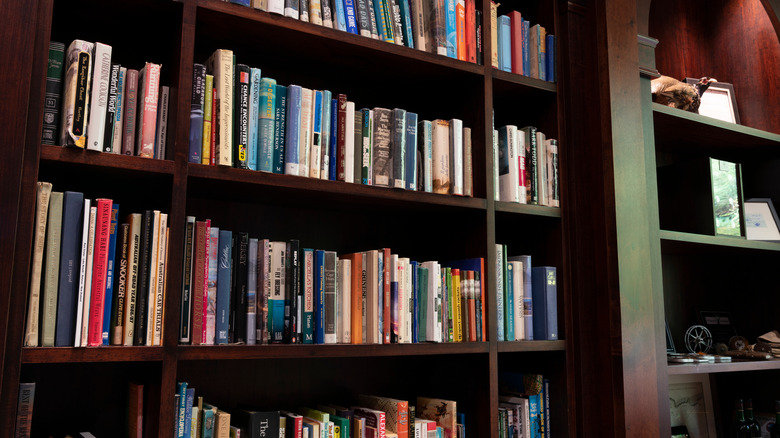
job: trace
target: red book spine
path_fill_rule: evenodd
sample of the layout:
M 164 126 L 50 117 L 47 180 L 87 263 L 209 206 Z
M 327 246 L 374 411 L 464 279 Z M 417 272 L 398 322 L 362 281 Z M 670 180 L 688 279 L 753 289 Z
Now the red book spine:
M 384 270 L 384 287 L 383 291 L 384 295 L 383 300 L 383 343 L 387 344 L 391 343 L 391 310 L 392 306 L 391 287 L 391 281 L 392 275 L 390 263 L 391 255 L 390 248 L 383 248 Z
M 345 170 L 346 162 L 345 164 L 346 144 L 346 117 L 347 97 L 343 94 L 338 94 L 338 111 L 337 120 L 338 124 L 337 129 L 337 181 L 345 181 Z
M 209 266 L 210 237 L 210 231 L 211 225 L 210 220 L 206 220 L 206 224 L 204 232 L 205 236 L 203 273 L 204 272 L 202 303 L 202 309 L 201 318 L 202 324 L 201 339 L 201 343 L 204 344 L 207 342 L 207 329 L 208 325 L 207 321 L 208 309 L 208 288 Z
M 481 324 L 481 339 L 483 342 L 487 342 L 486 333 L 486 324 L 487 322 L 485 310 L 485 282 L 484 277 L 485 269 L 484 262 L 485 264 L 484 258 L 480 258 L 479 284 L 479 288 L 476 292 L 480 294 L 481 311 L 481 315 L 482 319 Z
M 465 61 L 467 60 L 466 38 L 466 23 L 465 0 L 456 0 L 456 26 L 457 48 L 457 59 Z
M 102 345 L 102 332 L 106 283 L 108 256 L 112 201 L 111 199 L 97 199 L 97 206 L 95 246 L 94 252 L 92 276 L 92 284 L 89 319 L 88 346 L 97 346 Z
M 147 63 L 142 71 L 141 76 L 143 76 L 143 89 L 138 94 L 143 98 L 139 102 L 139 120 L 137 144 L 138 144 L 138 157 L 154 158 L 154 151 L 158 103 L 160 75 L 160 64 Z
M 297 417 L 294 419 L 295 437 L 296 438 L 303 438 L 303 417 Z
M 511 58 L 511 69 L 512 73 L 523 74 L 523 56 L 522 49 L 523 45 L 522 32 L 522 23 L 521 14 L 517 11 L 513 11 L 509 13 L 510 23 Z
M 216 165 L 215 158 L 216 136 L 216 131 L 217 123 L 212 122 L 211 126 L 210 149 L 210 165 Z M 217 94 L 217 90 L 215 86 L 212 91 L 212 115 L 216 115 Z
M 475 0 L 465 0 L 465 23 L 466 47 L 467 51 L 466 54 L 468 62 L 476 63 L 476 28 L 475 5 Z

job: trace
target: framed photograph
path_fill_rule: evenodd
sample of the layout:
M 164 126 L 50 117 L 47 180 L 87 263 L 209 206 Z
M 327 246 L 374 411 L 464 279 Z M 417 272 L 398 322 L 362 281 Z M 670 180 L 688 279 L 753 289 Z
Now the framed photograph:
M 685 426 L 691 438 L 717 438 L 710 386 L 709 374 L 686 374 L 684 375 L 669 375 L 669 395 L 671 427 Z
M 740 122 L 733 85 L 729 83 L 721 82 L 712 82 L 702 96 L 698 114 L 729 122 L 739 124 Z M 695 84 L 699 82 L 699 79 L 691 78 L 686 78 L 685 82 L 689 84 Z
M 755 240 L 780 242 L 780 221 L 770 198 L 753 198 L 746 201 L 744 207 L 745 212 L 746 238 L 749 240 Z
M 714 236 L 724 236 L 743 237 L 744 224 L 741 212 L 742 197 L 741 182 L 741 164 L 710 158 L 711 183 L 714 226 Z

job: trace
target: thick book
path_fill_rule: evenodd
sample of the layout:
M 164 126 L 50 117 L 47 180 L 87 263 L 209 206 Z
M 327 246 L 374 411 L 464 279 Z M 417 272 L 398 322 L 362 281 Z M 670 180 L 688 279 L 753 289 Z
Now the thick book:
M 309 163 L 309 172 L 308 176 L 314 178 L 319 179 L 321 170 L 322 146 L 322 109 L 323 93 L 319 90 L 314 90 L 312 100 L 310 158 Z
M 217 282 L 215 332 L 215 344 L 228 344 L 228 338 L 231 290 L 232 250 L 232 232 L 229 230 L 220 229 L 219 232 L 217 254 Z
M 125 315 L 125 319 L 123 324 L 122 345 L 129 346 L 133 346 L 135 335 L 135 326 L 137 305 L 140 265 L 139 267 L 142 233 L 142 227 L 143 219 L 142 214 L 134 213 L 127 216 L 127 221 L 129 225 L 128 236 L 128 272 L 126 280 Z
M 390 165 L 392 180 L 391 186 L 395 188 L 406 188 L 406 110 L 396 108 L 392 110 L 391 140 Z
M 269 78 L 261 78 L 259 86 L 259 108 L 257 114 L 257 150 L 258 164 L 257 169 L 262 171 L 273 172 L 274 162 L 275 123 L 274 119 L 277 107 L 277 84 L 275 79 Z
M 160 88 L 161 69 L 161 65 L 147 62 L 139 73 L 138 106 L 138 114 L 136 134 L 136 155 L 140 157 L 154 158 L 154 151 L 159 92 Z
M 49 44 L 49 52 L 47 64 L 47 71 L 43 115 L 42 133 L 41 138 L 42 143 L 54 145 L 59 142 L 60 115 L 62 96 L 63 74 L 63 65 L 65 54 L 65 47 L 63 43 L 52 41 Z
M 190 344 L 191 342 L 193 290 L 193 280 L 194 260 L 193 256 L 195 247 L 195 216 L 187 216 L 186 221 L 185 229 L 183 257 L 182 290 L 180 308 L 179 339 L 179 343 L 184 344 Z
M 546 38 L 546 45 L 545 43 L 546 53 L 545 59 L 546 65 L 546 80 L 550 82 L 556 82 L 557 78 L 556 68 L 557 40 L 555 36 L 547 33 Z
M 245 344 L 247 341 L 246 335 L 247 331 L 247 303 L 249 263 L 249 235 L 245 232 L 239 232 L 233 235 L 233 251 L 232 286 L 230 298 L 229 341 L 231 343 Z
M 123 115 L 124 120 L 123 125 L 122 148 L 121 153 L 125 155 L 135 155 L 136 127 L 137 121 L 139 74 L 138 70 L 132 69 L 127 69 L 126 82 L 126 90 L 124 102 Z
M 556 267 L 543 266 L 541 267 L 533 267 L 532 272 L 533 318 L 533 335 L 535 340 L 555 340 L 559 339 L 558 335 L 557 312 L 557 288 Z
M 280 438 L 280 411 L 259 411 L 243 409 L 238 409 L 233 417 L 233 424 L 237 425 L 242 431 L 242 438 Z
M 29 346 L 34 347 L 39 345 L 39 332 L 41 281 L 43 269 L 43 260 L 45 244 L 47 221 L 52 189 L 52 184 L 47 182 L 38 182 L 36 185 L 36 197 L 35 228 L 31 272 L 30 286 L 28 294 L 28 306 L 25 333 L 24 346 Z
M 246 314 L 246 341 L 247 345 L 255 345 L 258 339 L 256 330 L 257 324 L 258 296 L 258 249 L 259 239 L 250 237 L 248 245 L 247 291 L 246 306 L 245 310 Z
M 457 35 L 457 25 L 456 6 L 457 0 L 444 0 L 445 10 L 445 21 L 446 43 L 446 56 L 448 57 L 457 59 L 458 46 Z
M 109 345 L 122 345 L 123 341 L 127 288 L 128 266 L 128 254 L 130 234 L 130 227 L 128 223 L 123 223 L 118 226 L 116 265 L 116 270 L 115 283 L 116 295 L 112 304 L 110 332 L 109 333 Z
M 94 47 L 93 43 L 75 39 L 69 46 L 65 54 L 65 68 L 62 97 L 62 111 L 60 125 L 60 145 L 85 148 L 87 141 L 87 126 L 89 103 L 89 99 L 91 95 L 92 61 Z
M 196 63 L 193 66 L 192 98 L 191 102 L 190 117 L 189 149 L 188 162 L 201 164 L 202 158 L 204 127 L 204 109 L 206 93 L 206 74 L 205 65 Z
M 89 318 L 88 346 L 97 346 L 102 344 L 102 333 L 106 286 L 106 277 L 108 258 L 112 201 L 108 199 L 97 199 L 97 210 L 94 253 L 92 275 L 92 285 Z
M 410 0 L 397 0 L 401 23 L 401 34 L 403 39 L 404 45 L 411 48 L 415 48 L 414 41 L 414 37 L 412 19 L 412 14 Z
M 379 396 L 369 395 L 357 395 L 356 400 L 360 405 L 365 406 L 378 411 L 385 412 L 386 416 L 386 430 L 397 434 L 398 438 L 413 438 L 410 433 L 409 427 L 409 405 L 408 401 Z
M 312 24 L 319 25 L 323 25 L 322 14 L 322 5 L 320 0 L 309 0 L 309 10 L 310 20 Z
M 118 272 L 116 264 L 118 260 L 116 253 L 117 234 L 119 225 L 118 220 L 119 208 L 119 204 L 112 204 L 110 216 L 108 252 L 106 275 L 106 289 L 105 293 L 103 317 L 102 336 L 102 345 L 108 346 L 111 329 L 112 319 L 112 314 L 115 292 L 115 277 Z
M 54 346 L 58 289 L 62 227 L 63 192 L 52 191 L 50 197 L 50 204 L 48 210 L 46 237 L 45 257 L 43 267 L 43 289 L 41 297 L 41 340 L 40 344 L 45 347 L 50 347 Z
M 154 264 L 151 268 L 156 269 L 155 284 L 149 286 L 155 288 L 154 302 L 150 303 L 149 334 L 151 341 L 147 340 L 147 345 L 162 346 L 163 319 L 163 309 L 166 285 L 166 271 L 169 232 L 168 223 L 168 214 L 164 213 L 160 213 L 158 229 L 158 243 L 156 256 Z
M 271 296 L 268 305 L 268 317 L 270 337 L 270 342 L 275 343 L 280 343 L 283 341 L 284 321 L 284 303 L 286 284 L 286 242 L 275 241 L 271 243 L 271 271 L 272 279 Z
M 281 174 L 285 173 L 285 153 L 287 109 L 287 102 L 288 90 L 287 86 L 277 84 L 275 88 L 276 92 L 276 100 L 274 118 L 274 141 L 273 146 L 272 169 L 273 173 Z
M 450 122 L 443 120 L 434 120 L 432 123 L 432 189 L 433 193 L 446 194 L 451 193 L 452 179 L 451 177 L 452 173 L 450 155 Z
M 371 124 L 373 113 L 371 109 L 364 108 L 359 111 L 360 117 L 362 135 L 360 139 L 361 151 L 361 162 L 360 183 L 366 185 L 373 185 L 373 176 L 371 164 L 372 162 L 372 141 L 372 124 Z
M 393 130 L 392 111 L 384 108 L 374 108 L 373 112 L 374 116 L 372 152 L 372 163 L 373 185 L 384 187 L 389 187 L 392 176 L 392 136 Z
M 208 303 L 208 275 L 209 269 L 208 246 L 210 239 L 209 233 L 210 223 L 207 221 L 196 221 L 193 239 L 192 270 L 192 291 L 191 306 L 192 310 L 190 318 L 192 327 L 190 337 L 192 345 L 199 345 L 205 341 L 205 313 Z
M 117 111 L 119 99 L 119 79 L 121 67 L 119 64 L 112 64 L 109 77 L 108 90 L 108 96 L 106 106 L 105 123 L 104 136 L 102 150 L 108 153 L 114 153 L 113 142 Z
M 87 126 L 87 149 L 98 151 L 103 151 L 103 144 L 105 136 L 105 128 L 109 83 L 111 71 L 111 58 L 112 50 L 111 46 L 98 42 L 94 46 L 94 51 L 91 83 L 91 94 L 88 105 L 89 111 L 89 118 Z
M 284 151 L 284 173 L 288 175 L 299 175 L 301 128 L 302 98 L 302 87 L 295 85 L 288 85 L 287 90 L 286 129 Z
M 62 216 L 62 231 L 59 274 L 59 285 L 57 303 L 55 337 L 54 346 L 72 346 L 75 333 L 75 310 L 79 277 L 78 272 L 80 263 L 81 233 L 81 226 L 83 219 L 83 206 L 84 200 L 83 193 L 68 191 L 64 193 Z
M 234 91 L 233 112 L 233 149 L 234 167 L 244 169 L 249 169 L 248 155 L 247 148 L 248 143 L 249 117 L 249 102 L 250 68 L 244 64 L 238 64 L 234 66 L 234 83 L 235 87 Z
M 233 119 L 233 88 L 234 84 L 233 63 L 233 51 L 224 49 L 217 49 L 205 63 L 207 73 L 212 74 L 214 78 L 214 88 L 216 92 L 216 114 L 213 115 L 216 128 L 214 158 L 216 165 L 233 166 L 233 131 L 232 127 Z
M 378 38 L 386 42 L 393 42 L 392 33 L 391 29 L 388 27 L 388 23 L 386 9 L 384 5 L 386 0 L 373 0 L 376 24 L 377 24 L 377 34 Z
M 505 15 L 498 16 L 499 52 L 499 69 L 503 71 L 510 72 L 512 71 L 512 62 L 513 56 L 512 49 L 513 41 L 511 35 L 511 28 L 509 16 Z
M 204 302 L 204 311 L 203 330 L 204 336 L 202 340 L 202 344 L 211 345 L 215 345 L 216 329 L 217 307 L 217 296 L 219 261 L 219 241 L 220 229 L 217 227 L 210 226 L 208 230 L 208 242 L 207 246 L 208 266 L 208 279 L 206 295 Z

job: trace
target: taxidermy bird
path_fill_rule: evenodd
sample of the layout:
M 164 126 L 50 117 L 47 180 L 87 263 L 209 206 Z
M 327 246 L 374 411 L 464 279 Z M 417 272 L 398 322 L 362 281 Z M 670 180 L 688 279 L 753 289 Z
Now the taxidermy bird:
M 702 95 L 713 82 L 717 82 L 715 78 L 703 77 L 695 84 L 689 84 L 667 76 L 661 76 L 651 81 L 651 89 L 653 101 L 670 107 L 677 108 L 695 113 L 698 113 Z

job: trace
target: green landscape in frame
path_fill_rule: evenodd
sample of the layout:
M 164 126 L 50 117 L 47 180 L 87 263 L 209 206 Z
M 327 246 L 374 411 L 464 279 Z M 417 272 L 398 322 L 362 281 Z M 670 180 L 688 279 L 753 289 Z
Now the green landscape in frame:
M 710 158 L 713 207 L 715 226 L 715 235 L 729 236 L 742 237 L 741 205 L 739 169 L 739 165 L 731 162 Z

